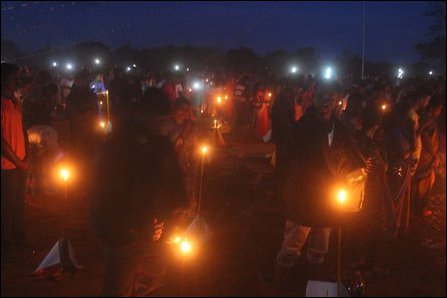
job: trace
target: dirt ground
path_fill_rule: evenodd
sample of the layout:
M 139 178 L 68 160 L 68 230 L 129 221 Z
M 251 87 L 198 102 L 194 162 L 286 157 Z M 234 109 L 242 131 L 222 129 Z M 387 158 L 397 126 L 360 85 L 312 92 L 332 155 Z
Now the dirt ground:
M 195 259 L 186 264 L 172 263 L 165 286 L 156 294 L 162 296 L 274 296 L 272 281 L 276 254 L 280 246 L 284 221 L 280 213 L 273 186 L 274 171 L 269 162 L 273 148 L 271 144 L 234 142 L 224 149 L 214 150 L 211 162 L 206 169 L 203 215 L 212 229 L 212 238 Z M 79 262 L 84 266 L 75 276 L 65 275 L 57 281 L 35 281 L 30 275 L 63 232 L 64 203 L 61 195 L 42 197 L 28 197 L 26 212 L 27 228 L 32 247 L 16 251 L 8 255 L 1 255 L 1 296 L 14 296 L 54 297 L 59 296 L 100 296 L 102 276 L 101 247 L 89 225 L 89 198 L 77 192 L 71 195 L 69 221 L 70 238 Z M 385 270 L 375 275 L 364 275 L 367 296 L 446 296 L 445 229 L 445 213 L 446 209 L 445 180 L 438 179 L 433 207 L 436 213 L 431 220 L 412 221 L 412 232 L 409 239 L 382 246 L 379 263 Z M 285 287 L 284 296 L 305 296 L 306 275 L 301 268 L 296 268 Z M 343 270 L 345 278 L 351 278 L 353 273 L 348 265 L 354 254 L 349 243 L 354 241 L 347 235 L 343 247 Z M 333 237 L 326 266 L 329 273 L 335 280 L 336 244 Z

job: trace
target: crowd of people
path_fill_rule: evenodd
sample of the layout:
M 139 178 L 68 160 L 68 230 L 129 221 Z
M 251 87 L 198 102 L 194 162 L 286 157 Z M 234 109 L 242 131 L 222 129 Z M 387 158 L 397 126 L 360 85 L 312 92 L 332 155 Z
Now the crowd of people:
M 2 253 L 27 243 L 24 222 L 25 197 L 30 179 L 40 182 L 40 192 L 52 191 L 44 176 L 53 164 L 65 159 L 75 160 L 84 174 L 83 189 L 92 199 L 92 227 L 104 244 L 104 296 L 146 295 L 157 287 L 166 268 L 162 261 L 162 239 L 168 232 L 196 213 L 200 153 L 198 145 L 210 139 L 210 130 L 220 124 L 240 138 L 276 144 L 272 162 L 275 167 L 279 199 L 284 207 L 285 225 L 284 238 L 277 256 L 276 283 L 280 288 L 288 273 L 300 258 L 304 244 L 308 241 L 306 258 L 312 264 L 322 264 L 328 251 L 332 229 L 340 224 L 340 215 L 329 202 L 328 189 L 357 175 L 363 179 L 360 214 L 362 223 L 359 227 L 366 241 L 359 251 L 358 268 L 375 268 L 378 245 L 408 235 L 411 216 L 428 217 L 434 213 L 430 208 L 431 193 L 439 167 L 444 161 L 440 151 L 440 129 L 445 135 L 445 77 L 396 79 L 370 78 L 356 82 L 348 79 L 322 79 L 309 75 L 292 74 L 284 78 L 276 78 L 267 74 L 249 73 L 226 75 L 216 73 L 184 74 L 177 72 L 159 74 L 133 69 L 128 72 L 120 68 L 94 73 L 84 69 L 75 74 L 18 67 L 12 64 L 2 63 L 2 163 L 1 193 L 2 227 Z M 62 144 L 57 132 L 57 121 L 69 122 L 69 142 Z M 112 128 L 106 131 L 102 121 L 106 121 Z

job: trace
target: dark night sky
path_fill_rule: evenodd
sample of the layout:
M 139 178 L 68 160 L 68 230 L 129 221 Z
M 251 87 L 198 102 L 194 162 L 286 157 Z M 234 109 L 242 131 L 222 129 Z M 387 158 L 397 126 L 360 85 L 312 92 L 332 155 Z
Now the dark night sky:
M 127 43 L 140 47 L 147 47 L 185 44 L 219 46 L 227 49 L 242 46 L 250 47 L 261 53 L 281 48 L 290 50 L 308 46 L 315 46 L 322 60 L 334 58 L 345 50 L 361 54 L 362 28 L 362 2 L 188 2 L 184 1 L 162 2 L 108 2 L 94 1 L 88 2 L 36 1 L 1 1 L 1 14 L 2 38 L 12 39 L 22 50 L 29 51 L 48 45 L 59 47 L 68 46 L 80 41 L 93 39 L 101 41 L 115 48 Z M 396 63 L 410 63 L 418 60 L 418 55 L 414 48 L 415 43 L 426 40 L 426 34 L 433 20 L 423 14 L 430 8 L 429 2 L 366 2 L 366 58 L 375 61 L 387 60 Z

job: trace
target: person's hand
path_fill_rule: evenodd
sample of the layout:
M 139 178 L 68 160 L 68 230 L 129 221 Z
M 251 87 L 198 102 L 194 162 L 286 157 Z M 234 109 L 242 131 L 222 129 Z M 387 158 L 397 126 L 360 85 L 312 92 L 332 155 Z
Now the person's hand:
M 158 220 L 159 219 L 154 219 L 153 223 L 154 225 L 154 232 L 152 236 L 152 241 L 158 241 L 161 237 L 163 233 L 164 223 Z
M 373 158 L 371 158 L 371 157 L 367 159 L 365 164 L 365 168 L 366 174 L 370 174 L 375 167 L 376 167 L 376 163 Z

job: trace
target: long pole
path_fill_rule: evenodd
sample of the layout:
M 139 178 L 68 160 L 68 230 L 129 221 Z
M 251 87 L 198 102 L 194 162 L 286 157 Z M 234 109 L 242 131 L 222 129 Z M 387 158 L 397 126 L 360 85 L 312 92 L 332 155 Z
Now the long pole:
M 200 213 L 201 208 L 202 194 L 203 187 L 204 169 L 204 164 L 205 154 L 202 154 L 201 161 L 201 170 L 200 177 L 199 194 L 198 202 L 197 215 L 201 214 Z
M 342 234 L 342 230 L 341 225 L 338 229 L 338 243 L 337 262 L 337 297 L 340 297 L 341 279 L 341 252 Z
M 362 66 L 361 75 L 361 79 L 364 80 L 364 75 L 365 57 L 365 21 L 366 15 L 365 17 L 366 2 L 363 2 L 363 11 L 362 24 L 363 28 L 362 33 Z

